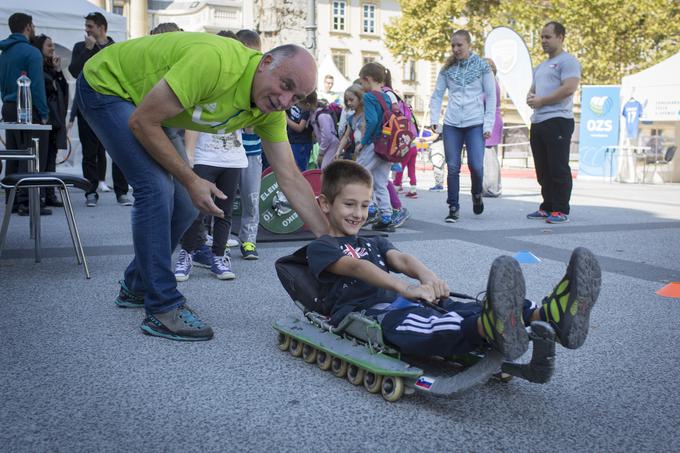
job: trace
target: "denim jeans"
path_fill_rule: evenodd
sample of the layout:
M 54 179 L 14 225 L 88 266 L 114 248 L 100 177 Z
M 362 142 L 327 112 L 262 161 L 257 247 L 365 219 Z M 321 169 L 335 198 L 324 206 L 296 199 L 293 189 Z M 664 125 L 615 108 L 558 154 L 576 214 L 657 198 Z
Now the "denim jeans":
M 128 121 L 135 107 L 132 103 L 116 96 L 104 95 L 93 90 L 82 75 L 77 79 L 75 101 L 79 109 L 114 161 L 118 165 L 133 188 L 134 202 L 131 215 L 133 243 L 135 256 L 125 271 L 124 278 L 126 286 L 135 294 L 144 295 L 145 308 L 148 313 L 163 313 L 182 305 L 186 300 L 178 290 L 172 267 L 172 253 L 182 235 L 196 218 L 198 212 L 193 206 L 187 190 L 153 159 L 137 140 L 128 127 Z
M 460 172 L 462 148 L 464 143 L 467 151 L 468 167 L 471 174 L 471 194 L 476 195 L 482 193 L 484 148 L 483 127 L 480 123 L 480 125 L 465 127 L 461 128 L 444 124 L 443 135 L 446 161 L 448 168 L 447 185 L 448 183 L 448 192 L 447 202 L 450 208 L 459 208 Z

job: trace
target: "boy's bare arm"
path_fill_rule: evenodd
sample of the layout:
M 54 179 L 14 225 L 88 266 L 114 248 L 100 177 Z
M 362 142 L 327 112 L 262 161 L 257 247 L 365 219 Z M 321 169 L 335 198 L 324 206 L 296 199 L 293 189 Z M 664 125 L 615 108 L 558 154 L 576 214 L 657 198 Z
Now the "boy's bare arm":
M 431 286 L 435 293 L 436 298 L 445 298 L 449 296 L 450 290 L 447 283 L 441 279 L 432 271 L 415 257 L 391 248 L 386 255 L 386 261 L 390 268 L 396 272 L 401 273 L 413 278 L 417 279 L 423 284 Z
M 374 264 L 366 260 L 360 260 L 344 256 L 327 268 L 328 271 L 337 275 L 359 279 L 373 286 L 397 292 L 404 297 L 415 300 L 422 299 L 432 302 L 436 299 L 434 291 L 431 286 L 426 284 L 418 285 L 414 285 L 397 278 L 389 273 L 384 271 Z

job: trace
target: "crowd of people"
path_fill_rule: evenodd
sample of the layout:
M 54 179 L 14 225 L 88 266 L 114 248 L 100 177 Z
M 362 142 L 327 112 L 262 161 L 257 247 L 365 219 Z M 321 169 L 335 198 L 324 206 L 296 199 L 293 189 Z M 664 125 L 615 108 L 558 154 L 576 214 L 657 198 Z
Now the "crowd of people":
M 339 159 L 353 160 L 371 175 L 371 198 L 365 223 L 377 232 L 393 232 L 407 221 L 411 213 L 401 204 L 400 195 L 418 199 L 416 172 L 417 140 L 413 140 L 399 160 L 387 159 L 377 143 L 385 133 L 385 119 L 391 115 L 404 119 L 410 137 L 422 136 L 410 106 L 393 90 L 390 70 L 377 61 L 364 64 L 353 83 L 340 96 L 332 92 L 333 77 L 325 76 L 323 90 L 316 91 L 316 64 L 311 54 L 297 45 L 283 45 L 263 53 L 257 32 L 185 33 L 175 24 L 160 24 L 146 37 L 116 44 L 107 34 L 107 19 L 99 12 L 85 16 L 85 40 L 75 45 L 68 70 L 77 80 L 74 100 L 68 121 L 68 86 L 51 38 L 37 34 L 30 15 L 16 13 L 9 18 L 11 36 L 0 43 L 0 80 L 3 121 L 17 120 L 16 79 L 23 70 L 33 82 L 31 88 L 36 121 L 53 126 L 49 133 L 7 132 L 8 148 L 27 148 L 33 136 L 40 136 L 40 171 L 54 171 L 57 154 L 77 118 L 83 153 L 82 172 L 91 185 L 85 194 L 86 206 L 94 208 L 105 185 L 107 151 L 112 158 L 114 189 L 118 204 L 132 206 L 132 229 L 135 257 L 125 271 L 116 304 L 125 308 L 146 308 L 142 328 L 146 333 L 176 340 L 208 340 L 214 335 L 211 327 L 188 306 L 176 283 L 187 280 L 194 266 L 206 267 L 220 280 L 236 278 L 231 265 L 230 241 L 233 201 L 240 192 L 242 211 L 239 235 L 241 256 L 247 260 L 258 259 L 256 244 L 259 219 L 258 207 L 261 172 L 270 166 L 289 202 L 317 237 L 327 232 L 329 225 L 302 173 L 311 166 L 324 169 Z M 472 210 L 477 215 L 484 213 L 483 194 L 497 197 L 501 188 L 484 185 L 484 153 L 499 143 L 502 130 L 499 93 L 493 61 L 481 58 L 471 50 L 471 33 L 460 29 L 451 36 L 452 53 L 439 72 L 430 105 L 430 142 L 443 139 L 444 157 L 435 167 L 441 171 L 447 163 L 447 222 L 459 221 L 461 156 L 464 145 L 471 174 Z M 573 126 L 570 99 L 581 75 L 577 61 L 561 49 L 565 33 L 562 25 L 552 22 L 543 29 L 542 41 L 550 59 L 537 68 L 528 103 L 536 110 L 531 141 L 544 200 L 538 211 L 527 216 L 554 222 L 568 221 L 571 183 L 567 149 Z M 42 195 L 42 215 L 50 215 L 49 206 L 62 206 L 53 191 Z M 21 195 L 12 209 L 22 215 L 28 212 L 26 194 Z M 8 165 L 7 173 L 26 170 L 17 162 Z M 171 255 L 179 244 L 181 249 L 173 270 Z M 441 107 L 447 91 L 448 101 L 440 128 Z M 441 178 L 431 190 L 444 190 Z M 128 186 L 133 187 L 134 205 L 128 194 Z M 405 188 L 404 171 L 410 182 Z

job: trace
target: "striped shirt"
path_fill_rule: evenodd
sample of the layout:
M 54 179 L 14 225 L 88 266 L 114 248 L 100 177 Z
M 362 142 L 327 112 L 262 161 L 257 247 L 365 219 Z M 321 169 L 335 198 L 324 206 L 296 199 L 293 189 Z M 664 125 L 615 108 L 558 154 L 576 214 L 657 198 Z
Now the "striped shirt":
M 259 136 L 253 133 L 247 133 L 244 129 L 242 132 L 242 140 L 245 151 L 247 156 L 251 156 L 260 155 L 262 152 L 262 147 L 261 140 Z

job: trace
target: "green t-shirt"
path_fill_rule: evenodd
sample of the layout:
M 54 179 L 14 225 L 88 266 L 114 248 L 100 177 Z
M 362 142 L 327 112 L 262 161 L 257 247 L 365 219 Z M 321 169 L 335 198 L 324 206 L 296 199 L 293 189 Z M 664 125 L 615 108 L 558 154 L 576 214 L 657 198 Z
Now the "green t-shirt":
M 99 93 L 117 96 L 138 105 L 159 80 L 165 79 L 185 110 L 178 115 L 164 122 L 165 126 L 220 134 L 254 126 L 255 132 L 264 140 L 271 142 L 287 142 L 285 112 L 277 112 L 264 114 L 250 102 L 253 76 L 262 57 L 261 53 L 247 48 L 235 40 L 205 33 L 174 32 L 145 37 L 111 45 L 99 52 L 86 63 L 83 74 L 90 86 Z

